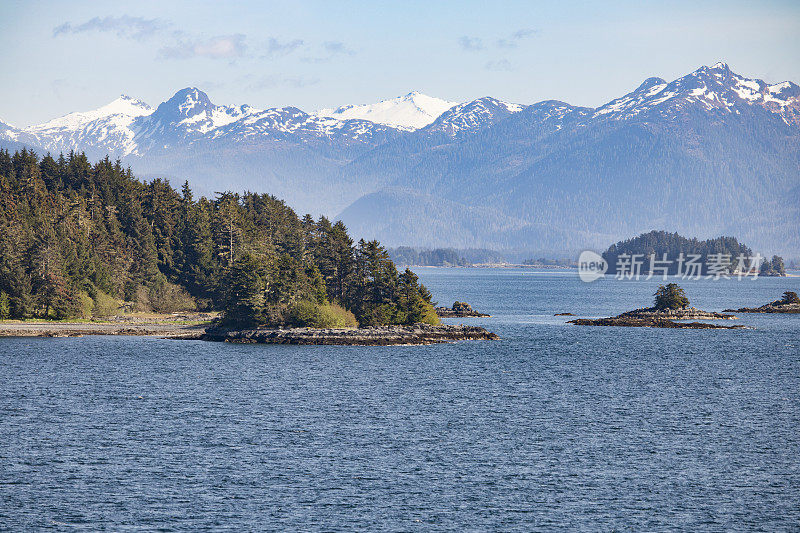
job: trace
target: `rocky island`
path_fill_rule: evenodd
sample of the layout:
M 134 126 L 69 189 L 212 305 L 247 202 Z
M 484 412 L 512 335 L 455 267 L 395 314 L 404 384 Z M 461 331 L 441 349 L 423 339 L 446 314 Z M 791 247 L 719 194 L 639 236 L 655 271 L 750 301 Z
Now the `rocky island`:
M 224 328 L 209 328 L 201 338 L 205 340 L 238 343 L 313 345 L 342 345 L 365 346 L 410 345 L 424 345 L 469 340 L 499 340 L 497 335 L 480 327 L 460 325 L 434 325 L 419 323 L 414 325 L 405 326 L 401 325 L 354 328 L 332 328 L 328 329 L 310 328 L 271 329 L 261 328 L 238 330 L 231 330 Z
M 469 303 L 456 301 L 450 308 L 444 307 L 436 307 L 435 310 L 437 315 L 441 318 L 456 318 L 479 317 L 490 317 L 491 315 L 481 313 L 473 310 Z
M 727 309 L 723 312 L 756 313 L 770 313 L 793 314 L 800 314 L 800 298 L 795 292 L 787 291 L 783 293 L 783 298 L 755 308 L 749 308 L 745 307 L 734 310 L 732 309 Z
M 684 320 L 732 320 L 738 317 L 719 313 L 703 311 L 690 306 L 683 290 L 677 284 L 671 283 L 665 286 L 660 286 L 655 294 L 655 302 L 653 307 L 634 310 L 613 317 L 594 319 L 576 319 L 568 322 L 577 325 L 644 327 L 680 329 L 742 329 L 742 325 L 727 326 L 702 322 L 677 322 Z
M 689 307 L 678 309 L 659 309 L 655 307 L 649 307 L 626 312 L 617 316 L 620 318 L 626 318 L 652 320 L 715 320 L 717 319 L 726 320 L 737 319 L 734 315 L 705 311 L 693 307 Z

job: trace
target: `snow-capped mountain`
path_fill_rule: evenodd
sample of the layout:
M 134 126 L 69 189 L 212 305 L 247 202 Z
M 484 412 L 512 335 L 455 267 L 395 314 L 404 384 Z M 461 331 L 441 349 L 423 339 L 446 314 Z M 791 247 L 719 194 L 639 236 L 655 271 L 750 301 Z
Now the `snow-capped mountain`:
M 617 120 L 627 119 L 643 113 L 655 111 L 665 116 L 694 105 L 698 105 L 708 110 L 716 110 L 729 113 L 741 113 L 743 109 L 742 104 L 759 107 L 778 115 L 788 124 L 800 125 L 800 87 L 796 84 L 788 81 L 771 85 L 761 80 L 747 78 L 732 72 L 727 64 L 720 62 L 710 67 L 704 66 L 687 75 L 677 79 L 670 83 L 660 78 L 648 78 L 636 90 L 597 109 L 595 116 L 609 116 Z
M 262 111 L 246 105 L 236 106 L 221 106 L 213 104 L 206 93 L 194 87 L 190 87 L 179 91 L 168 100 L 159 105 L 154 111 L 137 125 L 143 133 L 150 128 L 171 127 L 182 131 L 186 134 L 190 133 L 203 135 L 244 118 Z
M 443 133 L 451 137 L 459 137 L 471 134 L 491 125 L 501 121 L 511 115 L 522 110 L 527 106 L 504 102 L 492 97 L 484 97 L 472 101 L 456 105 L 447 110 L 429 125 L 424 128 L 428 132 Z
M 215 130 L 212 135 L 214 139 L 229 137 L 233 140 L 262 139 L 293 139 L 308 142 L 312 140 L 365 143 L 371 145 L 381 142 L 386 135 L 396 133 L 393 128 L 368 121 L 355 119 L 341 120 L 329 117 L 321 117 L 309 114 L 295 107 L 284 107 L 249 113 L 246 117 L 229 123 Z
M 89 146 L 123 156 L 136 152 L 135 135 L 133 126 L 137 118 L 150 115 L 154 110 L 144 102 L 128 96 L 123 95 L 110 103 L 92 111 L 82 112 L 74 112 L 41 124 L 22 129 L 20 133 L 19 139 L 39 145 L 53 152 L 64 152 Z
M 409 131 L 425 127 L 433 122 L 443 113 L 457 104 L 457 102 L 452 102 L 428 96 L 419 92 L 415 91 L 400 97 L 384 100 L 374 104 L 352 105 L 343 106 L 335 109 L 322 109 L 316 112 L 316 116 L 342 119 L 361 119 Z
M 45 123 L 21 129 L 0 123 L 0 136 L 6 139 L 25 143 L 55 153 L 73 150 L 85 151 L 92 157 L 144 157 L 152 154 L 153 150 L 171 150 L 199 143 L 214 143 L 218 148 L 223 142 L 278 140 L 298 143 L 317 142 L 364 143 L 371 145 L 385 141 L 387 136 L 397 133 L 393 128 L 365 120 L 324 117 L 309 114 L 294 107 L 261 110 L 248 105 L 232 106 L 215 105 L 204 91 L 191 87 L 179 91 L 154 109 L 142 101 L 124 95 L 110 103 L 92 111 L 72 113 Z

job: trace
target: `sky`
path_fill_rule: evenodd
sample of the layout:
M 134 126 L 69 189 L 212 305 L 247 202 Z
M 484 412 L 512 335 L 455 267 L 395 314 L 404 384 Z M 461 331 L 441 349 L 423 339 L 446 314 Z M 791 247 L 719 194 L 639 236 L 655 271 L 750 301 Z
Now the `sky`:
M 0 11 L 0 120 L 22 128 L 74 111 L 94 109 L 126 93 L 156 106 L 184 87 L 195 86 L 207 92 L 214 104 L 249 104 L 260 109 L 292 105 L 307 111 L 349 104 L 369 103 L 417 91 L 456 102 L 489 96 L 524 105 L 553 98 L 577 105 L 596 107 L 635 88 L 650 75 L 674 79 L 703 66 L 725 61 L 739 74 L 771 82 L 800 81 L 800 1 L 632 1 L 628 2 L 446 1 L 214 1 L 140 0 L 132 2 L 1 0 Z

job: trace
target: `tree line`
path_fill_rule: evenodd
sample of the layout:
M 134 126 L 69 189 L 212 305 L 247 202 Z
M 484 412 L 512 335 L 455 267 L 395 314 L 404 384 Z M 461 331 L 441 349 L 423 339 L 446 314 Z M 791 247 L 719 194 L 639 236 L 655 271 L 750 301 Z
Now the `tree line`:
M 225 192 L 195 199 L 187 182 L 178 192 L 165 180 L 140 181 L 118 162 L 104 159 L 92 164 L 83 153 L 39 157 L 33 151 L 0 152 L 0 318 L 88 318 L 117 314 L 120 310 L 169 312 L 189 309 L 222 310 L 224 322 L 239 325 L 332 326 L 437 323 L 430 293 L 410 270 L 399 273 L 385 249 L 376 241 L 353 241 L 342 222 L 300 217 L 282 201 L 268 194 Z

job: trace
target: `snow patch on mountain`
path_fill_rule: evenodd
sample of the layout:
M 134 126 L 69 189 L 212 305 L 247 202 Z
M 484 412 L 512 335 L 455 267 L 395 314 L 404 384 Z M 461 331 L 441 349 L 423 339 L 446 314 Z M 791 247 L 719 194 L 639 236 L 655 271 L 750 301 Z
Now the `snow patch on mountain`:
M 343 120 L 350 119 L 359 119 L 410 131 L 424 127 L 432 123 L 443 113 L 457 104 L 457 102 L 452 102 L 428 96 L 419 92 L 415 91 L 403 96 L 381 101 L 374 104 L 352 105 L 343 106 L 335 109 L 321 109 L 314 114 L 321 117 L 330 117 Z
M 19 130 L 12 125 L 6 122 L 0 117 L 0 138 L 3 138 L 11 140 L 16 140 L 19 134 Z

